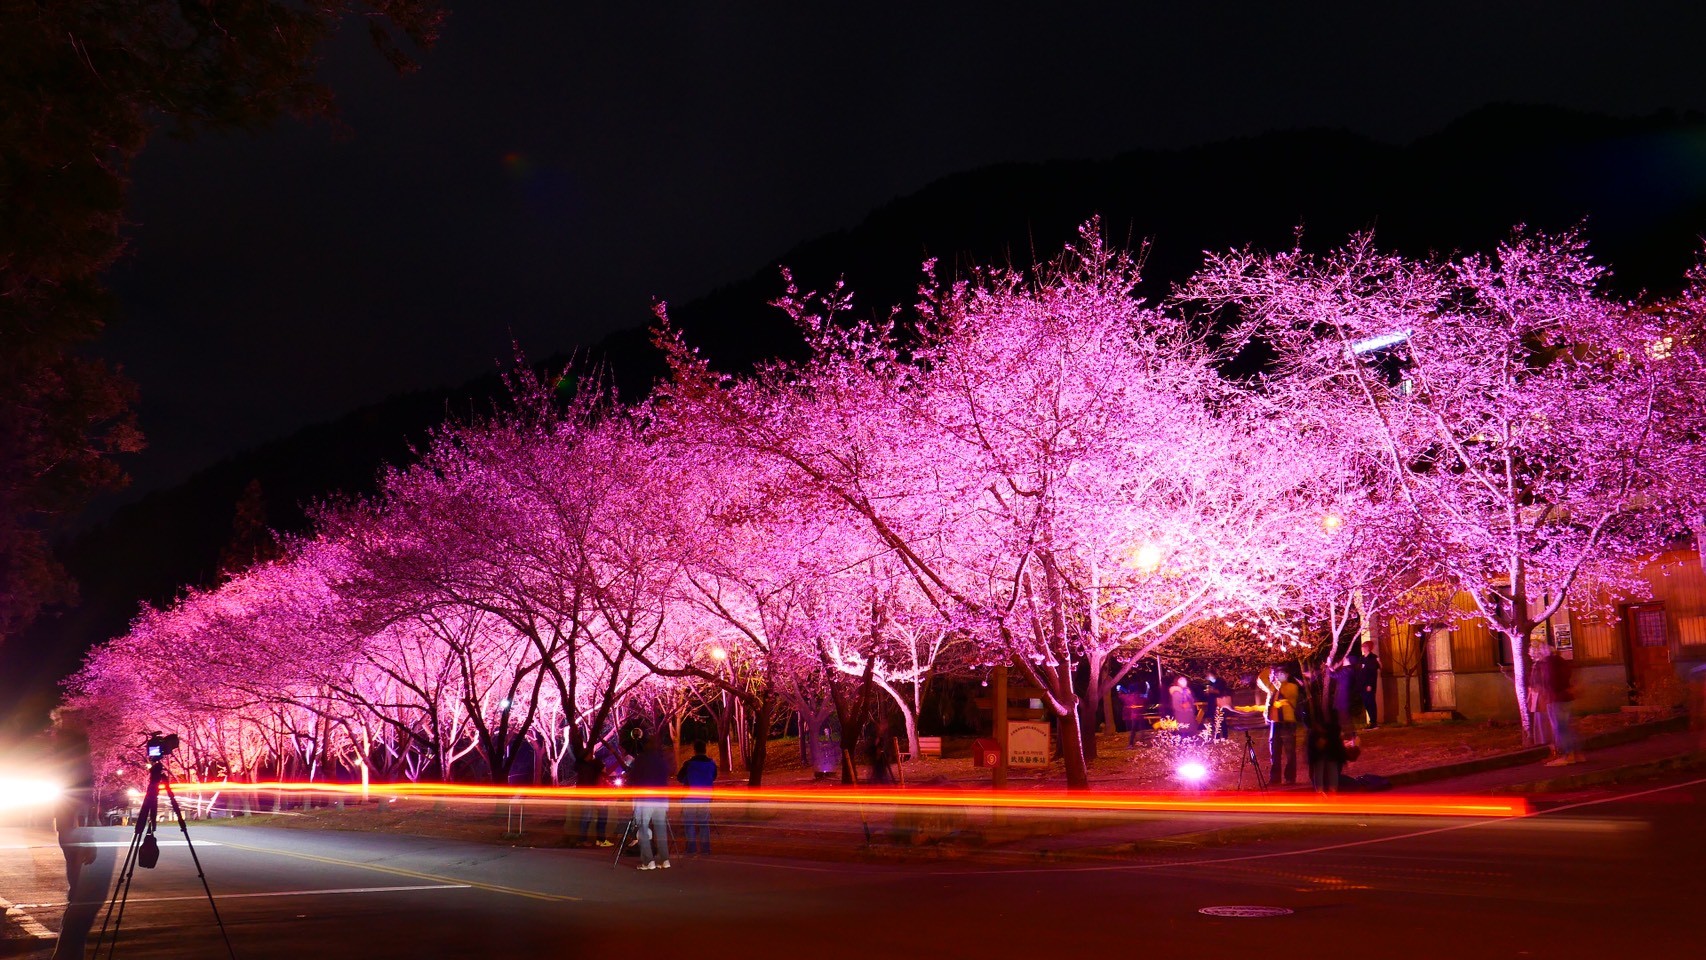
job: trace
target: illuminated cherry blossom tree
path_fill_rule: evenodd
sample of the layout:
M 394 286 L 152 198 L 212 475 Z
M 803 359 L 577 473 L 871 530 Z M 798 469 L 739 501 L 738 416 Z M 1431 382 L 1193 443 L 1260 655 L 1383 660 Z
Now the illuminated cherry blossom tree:
M 1296 250 L 1277 255 L 1243 251 L 1214 256 L 1186 292 L 1192 299 L 1235 310 L 1279 356 L 1277 376 L 1291 379 L 1291 397 L 1340 422 L 1355 425 L 1367 442 L 1367 463 L 1380 469 L 1368 485 L 1413 524 L 1419 550 L 1439 576 L 1472 596 L 1480 613 L 1509 641 L 1516 702 L 1522 702 L 1531 632 L 1567 602 L 1591 603 L 1601 591 L 1578 589 L 1584 579 L 1632 586 L 1628 562 L 1650 543 L 1650 525 L 1642 514 L 1653 485 L 1641 464 L 1654 453 L 1656 384 L 1642 358 L 1653 337 L 1643 315 L 1599 292 L 1602 273 L 1576 234 L 1551 237 L 1518 233 L 1492 255 L 1418 261 L 1379 251 L 1366 235 L 1323 257 Z
M 1644 356 L 1660 386 L 1660 398 L 1656 406 L 1656 427 L 1662 440 L 1654 456 L 1647 462 L 1662 499 L 1679 523 L 1690 532 L 1697 547 L 1706 544 L 1706 427 L 1702 426 L 1701 412 L 1706 409 L 1706 259 L 1689 272 L 1687 288 L 1678 296 L 1656 305 L 1646 313 L 1653 324 Z M 1706 566 L 1706 551 L 1700 551 L 1701 563 Z
M 945 626 L 985 646 L 991 660 L 1014 660 L 1045 692 L 1060 723 L 1069 784 L 1084 787 L 1086 724 L 1101 690 L 1131 665 L 1113 666 L 1116 651 L 1138 656 L 1209 612 L 1264 607 L 1291 563 L 1293 533 L 1320 508 L 1311 502 L 1309 457 L 1286 455 L 1286 433 L 1247 416 L 1211 365 L 1213 355 L 1180 318 L 1143 305 L 1134 295 L 1136 263 L 1105 247 L 1092 223 L 1077 247 L 1034 277 L 993 270 L 949 286 L 926 282 L 916 322 L 901 328 L 896 320 L 848 322 L 849 299 L 841 290 L 817 299 L 792 290 L 780 302 L 806 333 L 813 354 L 806 365 L 772 367 L 739 381 L 715 376 L 665 324 L 659 335 L 674 372 L 661 400 L 704 441 L 768 459 L 864 522 L 902 567 Z

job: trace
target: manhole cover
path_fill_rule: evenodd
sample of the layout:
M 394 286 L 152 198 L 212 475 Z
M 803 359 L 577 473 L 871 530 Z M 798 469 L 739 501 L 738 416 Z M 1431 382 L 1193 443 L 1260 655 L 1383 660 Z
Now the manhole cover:
M 1245 918 L 1257 918 L 1289 915 L 1294 912 L 1290 909 L 1282 907 L 1251 905 L 1231 905 L 1227 906 L 1213 906 L 1201 908 L 1198 913 L 1220 917 Z

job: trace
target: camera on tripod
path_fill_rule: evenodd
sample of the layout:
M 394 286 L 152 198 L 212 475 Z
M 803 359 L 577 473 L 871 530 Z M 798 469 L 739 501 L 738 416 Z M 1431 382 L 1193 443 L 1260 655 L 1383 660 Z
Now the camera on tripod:
M 153 869 L 160 858 L 160 844 L 156 837 L 160 798 L 162 793 L 183 836 L 183 845 L 188 851 L 230 957 L 235 960 L 235 953 L 189 833 L 183 812 L 162 761 L 180 747 L 180 735 L 149 731 L 144 748 L 148 761 L 148 783 L 141 795 L 131 842 L 107 907 L 96 943 L 95 955 L 101 957 L 104 943 L 108 957 L 114 954 L 136 868 Z
M 152 731 L 146 743 L 146 750 L 147 758 L 151 761 L 160 761 L 174 752 L 180 746 L 180 737 L 176 734 L 164 734 L 159 731 Z

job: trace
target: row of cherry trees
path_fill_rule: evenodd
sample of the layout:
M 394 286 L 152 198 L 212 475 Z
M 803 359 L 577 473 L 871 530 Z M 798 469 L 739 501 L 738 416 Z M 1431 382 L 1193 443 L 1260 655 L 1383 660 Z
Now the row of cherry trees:
M 1047 694 L 1071 785 L 1087 785 L 1096 704 L 1136 661 L 1165 644 L 1255 633 L 1290 651 L 1432 594 L 1415 586 L 1442 582 L 1466 591 L 1518 652 L 1547 615 L 1632 586 L 1629 564 L 1684 524 L 1704 524 L 1698 420 L 1706 276 L 1678 300 L 1649 306 L 1610 299 L 1577 237 L 1518 236 L 1489 257 L 1413 260 L 1380 251 L 1365 237 L 1329 254 L 1220 254 L 1161 307 L 1137 298 L 1138 265 L 1088 226 L 1060 259 L 1029 274 L 995 269 L 943 280 L 930 264 L 913 313 L 858 314 L 844 290 L 781 297 L 809 345 L 808 358 L 734 377 L 711 369 L 660 312 L 656 337 L 671 374 L 644 403 L 621 405 L 593 383 L 552 385 L 518 373 L 511 405 L 484 420 L 444 427 L 412 467 L 388 473 L 375 497 L 323 507 L 314 532 L 274 559 L 138 618 L 129 633 L 96 650 L 70 688 L 116 765 L 139 729 L 177 729 L 203 774 L 416 777 L 556 775 L 631 711 L 675 719 L 706 706 L 746 744 L 752 781 L 762 779 L 769 730 L 790 712 L 808 732 L 835 716 L 848 746 L 873 696 L 898 706 L 913 737 L 927 679 L 1008 662 Z

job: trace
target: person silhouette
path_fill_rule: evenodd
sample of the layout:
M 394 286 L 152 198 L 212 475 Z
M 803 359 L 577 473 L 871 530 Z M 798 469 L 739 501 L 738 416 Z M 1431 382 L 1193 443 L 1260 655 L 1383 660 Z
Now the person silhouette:
M 84 957 L 87 936 L 105 900 L 114 865 L 114 850 L 95 846 L 91 826 L 99 822 L 95 797 L 93 768 L 85 721 L 78 712 L 63 708 L 53 713 L 53 744 L 64 788 L 54 812 L 55 829 L 65 864 L 67 887 L 67 903 L 53 957 L 57 960 Z

